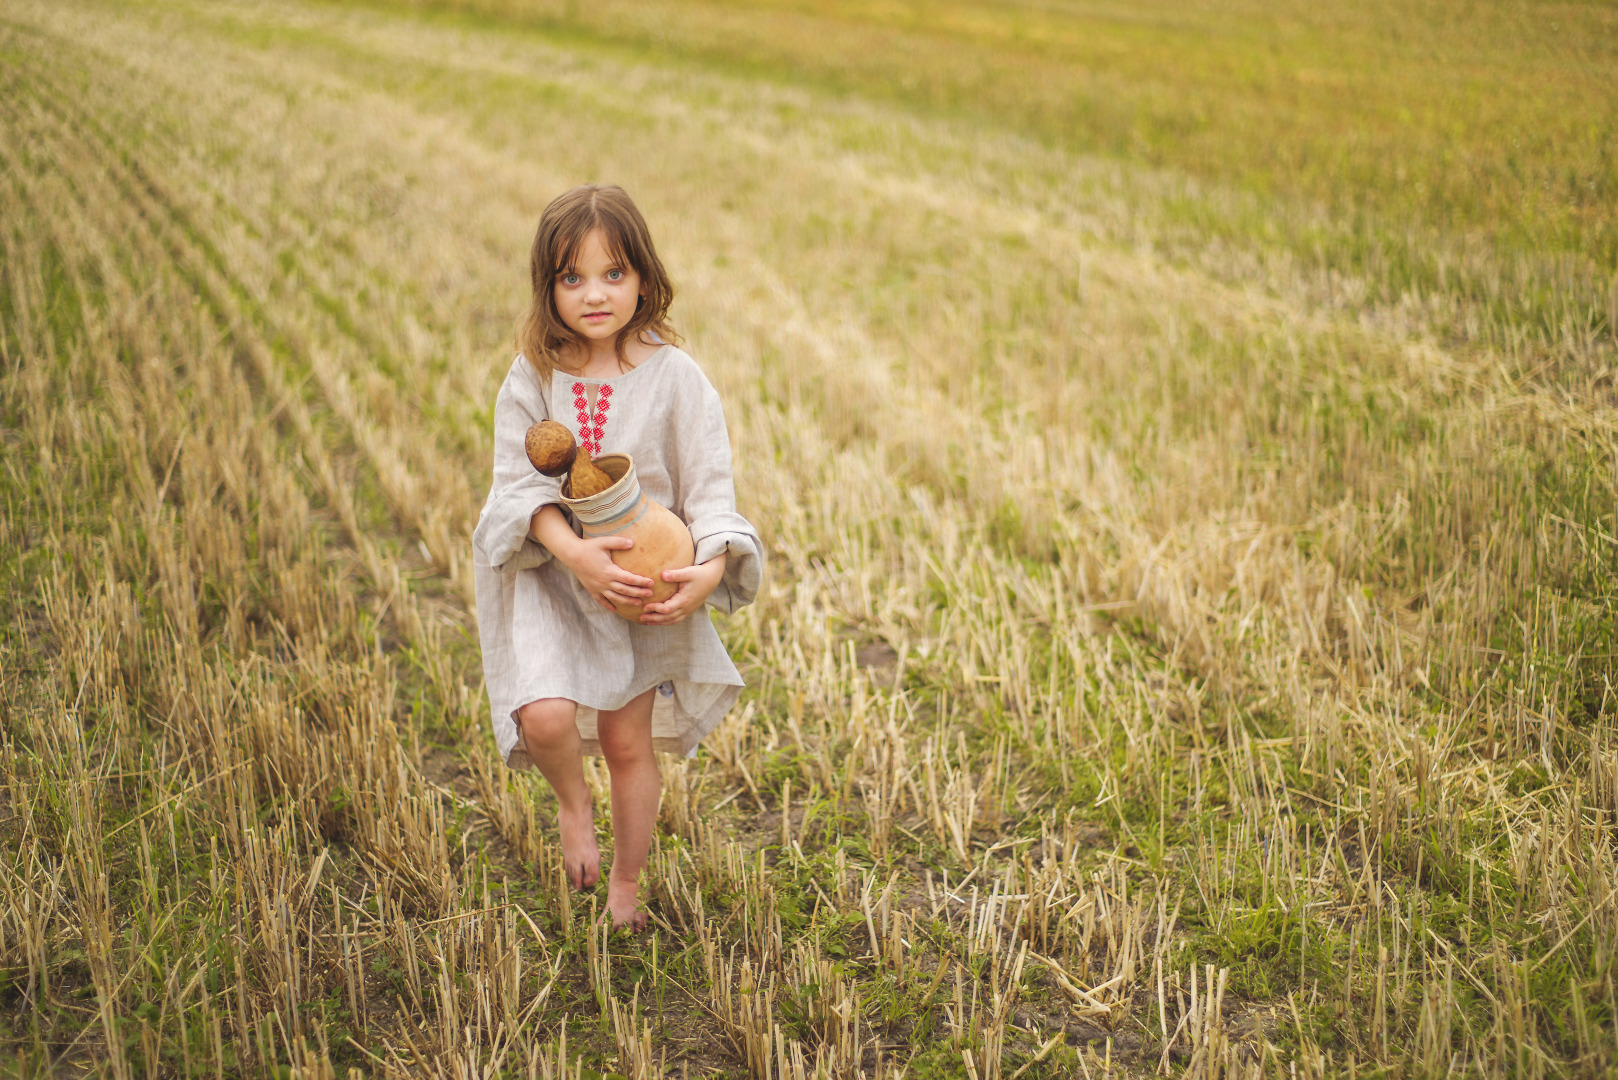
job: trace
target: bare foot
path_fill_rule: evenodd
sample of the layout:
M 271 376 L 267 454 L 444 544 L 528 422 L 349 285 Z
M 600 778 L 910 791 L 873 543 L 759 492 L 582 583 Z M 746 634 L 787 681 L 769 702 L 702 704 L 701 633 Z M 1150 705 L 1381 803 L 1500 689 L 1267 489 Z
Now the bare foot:
M 647 912 L 641 908 L 639 901 L 639 878 L 626 882 L 615 874 L 609 874 L 607 908 L 612 921 L 612 929 L 638 933 L 646 929 L 649 919 Z
M 600 881 L 600 856 L 595 834 L 592 809 L 587 806 L 582 812 L 571 812 L 560 808 L 558 815 L 565 872 L 570 886 L 576 891 L 592 888 Z

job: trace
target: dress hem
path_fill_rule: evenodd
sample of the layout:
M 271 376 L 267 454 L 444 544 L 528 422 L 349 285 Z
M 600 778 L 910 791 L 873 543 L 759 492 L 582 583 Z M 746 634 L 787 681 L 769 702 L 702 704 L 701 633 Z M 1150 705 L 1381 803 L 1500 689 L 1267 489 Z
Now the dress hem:
M 684 682 L 689 685 L 719 687 L 718 695 L 702 715 L 686 713 L 680 708 L 677 689 L 666 695 L 660 694 L 653 699 L 653 750 L 687 757 L 694 756 L 702 740 L 724 721 L 745 687 L 744 682 L 714 682 L 693 684 L 686 680 L 663 678 L 652 682 L 648 687 L 630 694 L 622 704 L 606 709 L 579 701 L 566 694 L 523 695 L 525 700 L 507 714 L 517 736 L 504 756 L 505 763 L 515 770 L 525 770 L 534 766 L 522 744 L 520 730 L 517 726 L 517 712 L 527 704 L 548 698 L 560 698 L 575 701 L 575 722 L 582 744 L 581 751 L 587 756 L 602 756 L 596 726 L 598 713 L 622 707 L 649 690 L 655 692 L 662 684 Z M 666 733 L 655 733 L 660 725 Z

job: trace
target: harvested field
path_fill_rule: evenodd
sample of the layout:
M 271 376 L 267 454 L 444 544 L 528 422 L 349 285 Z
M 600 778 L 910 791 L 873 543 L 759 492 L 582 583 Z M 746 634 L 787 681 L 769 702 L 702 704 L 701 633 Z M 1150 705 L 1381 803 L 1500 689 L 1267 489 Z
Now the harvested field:
M 1565 68 L 1566 79 L 1489 115 L 1544 136 L 1523 161 L 1459 131 L 1476 183 L 1450 175 L 1454 217 L 1397 193 L 1328 188 L 1397 182 L 1372 164 L 1287 171 L 1316 145 L 1255 105 L 1239 122 L 1272 125 L 1281 164 L 1256 179 L 1202 142 L 1134 153 L 1106 132 L 1063 141 L 1038 95 L 973 101 L 967 66 L 1011 80 L 1025 45 L 959 34 L 984 4 L 939 5 L 943 29 L 883 16 L 904 82 L 878 87 L 873 58 L 844 56 L 866 16 L 842 5 L 659 3 L 667 34 L 630 8 L 169 0 L 0 0 L 0 1050 L 15 1076 L 871 1077 L 1586 1076 L 1618 1069 L 1618 404 L 1610 98 L 1587 92 L 1609 55 L 1593 44 L 1501 68 L 1508 91 Z M 563 889 L 548 788 L 495 758 L 481 687 L 468 542 L 487 485 L 493 396 L 508 366 L 534 222 L 548 197 L 585 178 L 621 182 L 643 207 L 679 290 L 674 320 L 725 399 L 743 505 L 772 554 L 765 594 L 719 626 L 750 688 L 696 759 L 670 760 L 648 886 L 655 933 L 606 936 L 593 897 Z M 1059 25 L 1045 63 L 1106 65 L 1105 40 L 1081 56 Z M 1556 13 L 1593 35 L 1608 11 Z M 933 55 L 913 45 L 935 31 L 960 44 Z M 1370 112 L 1397 116 L 1398 86 Z

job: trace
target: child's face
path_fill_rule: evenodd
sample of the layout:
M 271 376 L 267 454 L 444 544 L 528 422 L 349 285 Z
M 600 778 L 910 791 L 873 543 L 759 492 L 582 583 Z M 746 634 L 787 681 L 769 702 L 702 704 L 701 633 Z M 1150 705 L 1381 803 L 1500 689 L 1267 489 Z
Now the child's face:
M 556 307 L 564 323 L 575 332 L 592 341 L 612 341 L 634 315 L 643 290 L 639 274 L 630 266 L 614 260 L 601 230 L 595 229 L 585 235 L 575 253 L 574 265 L 556 274 L 553 287 Z

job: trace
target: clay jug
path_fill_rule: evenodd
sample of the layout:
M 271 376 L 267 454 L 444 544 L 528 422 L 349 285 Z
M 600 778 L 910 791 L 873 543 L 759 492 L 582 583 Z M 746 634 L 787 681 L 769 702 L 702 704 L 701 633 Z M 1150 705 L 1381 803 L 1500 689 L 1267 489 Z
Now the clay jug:
M 653 580 L 652 596 L 644 602 L 664 602 L 676 592 L 679 585 L 661 580 L 661 571 L 689 567 L 694 559 L 694 546 L 688 527 L 676 515 L 644 494 L 638 481 L 631 456 L 615 452 L 594 459 L 594 463 L 614 481 L 606 490 L 581 498 L 571 498 L 570 482 L 564 481 L 561 500 L 579 522 L 583 537 L 626 536 L 635 541 L 631 549 L 611 552 L 612 561 L 631 572 Z M 613 604 L 619 616 L 638 623 L 643 608 L 636 604 Z

